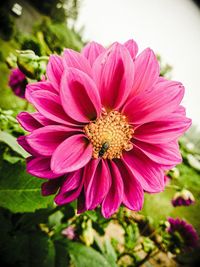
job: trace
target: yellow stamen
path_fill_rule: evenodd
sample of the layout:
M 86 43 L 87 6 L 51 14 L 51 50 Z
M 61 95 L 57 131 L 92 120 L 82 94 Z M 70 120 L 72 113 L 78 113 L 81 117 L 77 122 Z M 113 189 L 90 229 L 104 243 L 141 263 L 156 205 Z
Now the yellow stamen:
M 85 133 L 93 146 L 93 157 L 96 158 L 101 157 L 105 159 L 108 158 L 108 159 L 119 158 L 122 156 L 122 151 L 124 150 L 128 151 L 132 149 L 132 145 L 131 140 L 134 131 L 128 123 L 126 117 L 117 111 L 111 111 L 108 113 L 104 111 L 99 119 L 86 125 L 84 129 Z

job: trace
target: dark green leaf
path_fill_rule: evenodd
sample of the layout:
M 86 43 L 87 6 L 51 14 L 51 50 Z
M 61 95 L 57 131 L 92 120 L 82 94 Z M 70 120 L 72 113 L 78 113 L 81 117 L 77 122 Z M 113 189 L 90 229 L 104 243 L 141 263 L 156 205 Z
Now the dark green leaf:
M 25 165 L 21 163 L 11 165 L 4 161 L 0 167 L 0 174 L 1 172 L 0 181 L 0 206 L 6 208 L 15 213 L 20 212 L 32 212 L 38 209 L 45 208 L 49 206 L 52 202 L 53 204 L 52 197 L 43 197 L 41 194 L 41 185 L 43 182 L 43 180 L 32 176 L 26 173 Z
M 57 264 L 59 262 L 60 265 L 56 265 L 56 267 L 63 267 L 68 265 L 64 265 L 64 263 L 66 264 L 67 263 L 68 255 L 70 256 L 70 262 L 72 266 L 79 267 L 109 267 L 111 266 L 106 259 L 101 254 L 90 247 L 87 247 L 80 243 L 67 241 L 62 242 L 61 244 L 61 241 L 56 244 L 57 249 L 55 250 L 57 251 L 59 247 L 59 251 L 61 251 L 62 249 L 62 254 L 60 253 L 61 256 L 63 253 L 63 247 L 65 247 L 66 251 L 65 258 L 61 260 L 63 265 L 60 264 L 60 258 L 58 262 L 58 258 L 56 255 L 57 260 Z

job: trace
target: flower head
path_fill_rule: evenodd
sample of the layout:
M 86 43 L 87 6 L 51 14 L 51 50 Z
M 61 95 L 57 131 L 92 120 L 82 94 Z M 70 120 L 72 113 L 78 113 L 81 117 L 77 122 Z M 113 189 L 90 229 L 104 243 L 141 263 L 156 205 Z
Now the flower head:
M 199 237 L 196 231 L 191 224 L 189 224 L 185 221 L 178 218 L 174 219 L 175 218 L 168 218 L 168 221 L 170 225 L 167 230 L 171 235 L 175 237 L 173 241 L 174 245 L 175 245 L 180 248 L 184 248 L 183 247 L 187 250 L 188 249 L 194 248 L 198 246 Z
M 31 174 L 49 180 L 42 185 L 43 196 L 55 193 L 59 190 L 55 198 L 57 205 L 63 205 L 78 198 L 78 213 L 102 206 L 102 214 L 106 217 L 111 216 L 118 208 L 122 204 L 132 210 L 141 210 L 143 203 L 144 191 L 152 193 L 159 192 L 164 189 L 164 172 L 181 162 L 181 157 L 178 146 L 178 137 L 184 133 L 191 124 L 191 120 L 185 117 L 185 110 L 180 104 L 184 94 L 184 88 L 181 83 L 167 80 L 159 76 L 160 71 L 156 57 L 151 49 L 147 49 L 137 56 L 138 46 L 132 39 L 123 44 L 114 43 L 107 49 L 95 42 L 90 43 L 79 53 L 66 48 L 62 56 L 51 55 L 47 68 L 47 80 L 27 85 L 26 97 L 38 111 L 32 114 L 24 112 L 19 114 L 18 119 L 20 123 L 30 134 L 19 138 L 19 142 L 31 155 L 27 162 L 27 171 Z
M 18 97 L 25 98 L 25 91 L 27 83 L 27 80 L 25 75 L 21 72 L 19 68 L 14 68 L 16 69 L 12 69 L 11 72 L 9 79 L 9 85 L 13 91 Z
M 184 189 L 181 191 L 176 192 L 172 200 L 172 204 L 174 207 L 179 206 L 188 206 L 194 204 L 195 200 L 195 199 L 192 193 L 189 191 L 185 189 Z

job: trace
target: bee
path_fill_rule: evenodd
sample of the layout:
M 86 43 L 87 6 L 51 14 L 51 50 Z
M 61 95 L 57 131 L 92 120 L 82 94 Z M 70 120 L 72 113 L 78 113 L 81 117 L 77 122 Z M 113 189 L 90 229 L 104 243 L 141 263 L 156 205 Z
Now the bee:
M 102 147 L 100 148 L 98 156 L 100 157 L 104 157 L 103 156 L 105 153 L 109 148 L 109 143 L 108 142 L 104 142 L 102 145 Z

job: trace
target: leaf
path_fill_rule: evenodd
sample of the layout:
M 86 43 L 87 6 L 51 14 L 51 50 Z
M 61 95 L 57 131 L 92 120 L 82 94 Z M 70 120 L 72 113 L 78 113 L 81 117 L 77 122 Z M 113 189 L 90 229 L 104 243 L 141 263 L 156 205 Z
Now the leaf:
M 12 164 L 12 165 L 4 161 L 3 161 L 0 167 L 0 174 L 1 172 L 0 181 L 0 206 L 6 208 L 15 213 L 20 212 L 32 212 L 38 209 L 46 208 L 53 203 L 52 197 L 43 197 L 41 194 L 41 185 L 43 182 L 43 180 L 32 176 L 26 173 L 25 166 L 23 163 Z
M 125 244 L 126 248 L 131 249 L 133 249 L 138 239 L 139 235 L 139 231 L 138 227 L 136 223 L 132 223 L 132 224 L 127 225 L 125 229 Z
M 62 266 L 59 261 L 60 265 L 56 264 L 56 267 L 61 267 L 68 266 L 66 263 L 67 263 L 67 254 L 69 254 L 70 258 L 70 262 L 72 266 L 79 267 L 111 267 L 111 266 L 106 259 L 101 254 L 90 247 L 87 247 L 80 243 L 67 241 L 63 242 L 64 241 L 57 242 L 56 248 L 63 252 L 63 247 L 65 247 L 66 255 L 65 254 L 65 259 L 62 258 L 63 265 Z M 67 265 L 64 265 L 64 261 L 65 263 Z
M 27 233 L 19 231 L 15 231 L 15 232 L 11 234 L 7 234 L 7 238 L 4 243 L 0 241 L 1 252 L 0 250 L 1 263 L 5 266 L 34 267 L 38 266 L 39 267 L 54 267 L 55 257 L 55 249 L 54 244 L 50 238 L 46 234 L 36 231 L 27 234 Z
M 106 258 L 110 264 L 111 267 L 117 267 L 116 260 L 117 262 L 117 255 L 109 239 L 106 239 L 104 246 L 104 254 Z
M 29 156 L 29 155 L 17 142 L 15 137 L 8 133 L 4 131 L 0 131 L 0 142 L 4 142 L 5 143 L 13 150 L 19 154 L 23 157 L 25 158 Z

